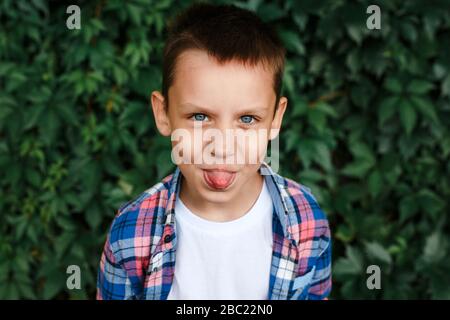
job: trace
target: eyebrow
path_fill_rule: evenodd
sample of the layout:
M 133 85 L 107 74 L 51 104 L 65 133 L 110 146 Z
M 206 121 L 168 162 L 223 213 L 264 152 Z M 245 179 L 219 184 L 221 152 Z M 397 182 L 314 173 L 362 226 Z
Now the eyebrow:
M 188 102 L 184 103 L 179 104 L 180 107 L 191 107 L 196 109 L 200 112 L 202 112 L 214 114 L 214 112 L 215 108 L 210 108 L 202 106 L 201 106 Z M 249 113 L 257 113 L 262 111 L 266 111 L 270 108 L 268 106 L 260 105 L 256 105 L 244 110 L 238 113 L 244 114 Z
M 209 108 L 197 105 L 192 103 L 186 102 L 187 103 L 183 103 L 179 104 L 179 107 L 186 107 L 195 109 L 196 112 L 203 113 L 214 114 L 214 110 L 213 108 Z

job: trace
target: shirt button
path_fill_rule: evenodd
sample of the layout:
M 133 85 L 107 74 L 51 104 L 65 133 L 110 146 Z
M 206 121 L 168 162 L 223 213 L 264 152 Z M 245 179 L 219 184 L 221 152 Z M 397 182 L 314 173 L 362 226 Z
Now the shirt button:
M 164 242 L 167 243 L 168 243 L 172 240 L 172 236 L 170 235 L 166 235 L 164 238 Z

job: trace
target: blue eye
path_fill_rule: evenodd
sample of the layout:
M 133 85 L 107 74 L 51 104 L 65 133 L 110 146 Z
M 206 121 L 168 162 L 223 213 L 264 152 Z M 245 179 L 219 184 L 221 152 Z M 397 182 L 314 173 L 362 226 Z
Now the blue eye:
M 207 120 L 207 116 L 204 114 L 198 113 L 193 115 L 193 119 L 196 121 L 203 121 Z
M 244 123 L 247 124 L 251 124 L 253 122 L 254 118 L 253 116 L 245 115 L 246 116 L 241 116 L 240 120 Z

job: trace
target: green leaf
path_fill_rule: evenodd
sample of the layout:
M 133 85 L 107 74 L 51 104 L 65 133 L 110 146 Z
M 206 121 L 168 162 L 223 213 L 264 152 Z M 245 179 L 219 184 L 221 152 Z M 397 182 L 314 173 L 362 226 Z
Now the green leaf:
M 406 133 L 409 135 L 413 130 L 416 124 L 417 120 L 417 115 L 415 110 L 413 106 L 410 101 L 406 99 L 401 99 L 399 105 L 399 112 L 401 123 L 404 128 Z
M 398 96 L 390 96 L 382 101 L 380 105 L 378 114 L 379 118 L 379 125 L 381 126 L 394 115 L 401 98 Z
M 27 130 L 33 127 L 37 124 L 39 119 L 43 113 L 45 109 L 45 106 L 43 105 L 35 105 L 37 106 L 33 106 L 29 112 L 27 112 L 27 115 L 24 129 Z
M 442 82 L 441 87 L 442 95 L 445 96 L 450 96 L 450 72 Z
M 34 292 L 33 291 L 32 286 L 29 284 L 22 283 L 18 283 L 18 288 L 21 295 L 27 299 L 35 299 L 37 298 Z
M 368 187 L 369 191 L 374 198 L 379 194 L 382 188 L 382 178 L 381 174 L 378 170 L 374 170 L 369 176 L 368 181 Z
M 435 108 L 436 110 L 435 105 L 431 103 L 428 99 L 420 96 L 412 95 L 410 99 L 415 108 L 424 116 L 436 124 L 440 122 L 439 121 Z
M 432 83 L 427 81 L 415 79 L 413 79 L 408 85 L 406 91 L 413 94 L 417 94 L 420 95 L 428 93 L 433 87 Z
M 274 3 L 263 3 L 258 7 L 257 11 L 258 15 L 265 21 L 273 21 L 281 18 L 286 15 L 286 10 L 284 10 Z
M 87 222 L 91 228 L 91 229 L 95 230 L 100 224 L 101 223 L 102 213 L 101 208 L 100 208 L 96 205 L 92 205 L 87 208 L 87 213 L 85 217 Z
M 446 248 L 447 244 L 446 240 L 440 232 L 434 232 L 426 238 L 426 240 L 423 252 L 423 257 L 427 263 L 436 263 L 443 259 L 446 255 Z
M 403 88 L 402 84 L 399 79 L 391 77 L 389 78 L 387 78 L 384 84 L 387 90 L 391 91 L 393 93 L 397 93 L 397 94 L 402 92 Z
M 372 149 L 366 144 L 362 142 L 353 142 L 355 143 L 351 143 L 350 148 L 351 153 L 357 158 L 370 160 L 369 161 L 372 163 L 376 162 L 375 161 L 374 155 Z
M 338 258 L 333 267 L 333 273 L 339 276 L 344 275 L 360 275 L 363 271 L 363 261 L 362 256 L 359 251 L 351 246 L 346 246 L 346 258 Z
M 340 172 L 344 175 L 361 178 L 365 176 L 368 171 L 372 168 L 373 164 L 373 163 L 367 161 L 362 159 L 356 161 L 346 165 Z
M 335 234 L 335 237 L 340 240 L 346 243 L 350 242 L 353 238 L 354 237 L 354 233 L 352 229 L 346 224 L 342 224 L 340 225 L 339 225 L 337 230 Z
M 363 36 L 363 27 L 359 25 L 356 25 L 353 24 L 346 26 L 347 31 L 350 37 L 359 45 L 361 44 Z
M 327 56 L 324 53 L 316 52 L 314 53 L 313 53 L 311 59 L 310 57 L 310 61 L 309 72 L 316 74 L 320 73 L 327 60 Z
M 320 111 L 315 108 L 313 108 L 309 110 L 308 115 L 308 121 L 318 132 L 322 132 L 324 131 L 327 120 L 325 113 L 324 113 Z
M 330 149 L 328 147 L 325 143 L 320 143 L 320 142 L 316 144 L 317 162 L 321 167 L 327 171 L 328 171 L 332 170 L 331 155 Z
M 407 196 L 401 199 L 399 206 L 400 210 L 400 223 L 403 223 L 408 219 L 415 215 L 418 211 L 419 207 L 415 197 L 416 196 L 410 195 Z
M 387 263 L 389 266 L 392 262 L 392 259 L 390 255 L 386 249 L 377 242 L 369 242 L 371 243 L 366 243 L 365 246 L 366 251 L 369 256 L 370 257 L 380 261 L 383 262 Z
M 346 165 L 340 172 L 345 175 L 357 177 L 361 177 L 365 176 L 368 171 L 374 166 L 376 160 L 372 150 L 365 143 L 361 142 L 355 142 L 350 145 L 350 150 L 353 155 L 355 159 L 354 161 Z
M 136 25 L 140 25 L 141 24 L 142 10 L 137 6 L 133 4 L 128 4 L 126 7 L 130 18 L 132 22 Z
M 330 105 L 324 102 L 319 102 L 314 108 L 322 112 L 327 115 L 331 116 L 333 118 L 337 118 L 338 116 L 338 115 L 335 109 Z
M 61 124 L 55 110 L 49 110 L 42 118 L 42 119 L 39 124 L 39 126 L 41 133 L 41 137 L 45 144 L 49 146 L 50 145 L 55 141 L 59 131 Z
M 58 292 L 62 290 L 66 284 L 65 278 L 65 274 L 59 271 L 60 270 L 56 270 L 46 278 L 42 294 L 42 298 L 46 300 L 52 299 L 56 296 Z
M 441 215 L 446 213 L 443 210 L 445 206 L 445 201 L 435 193 L 431 191 L 426 189 L 422 189 L 417 195 L 417 200 L 421 208 L 426 212 L 433 218 L 437 219 Z

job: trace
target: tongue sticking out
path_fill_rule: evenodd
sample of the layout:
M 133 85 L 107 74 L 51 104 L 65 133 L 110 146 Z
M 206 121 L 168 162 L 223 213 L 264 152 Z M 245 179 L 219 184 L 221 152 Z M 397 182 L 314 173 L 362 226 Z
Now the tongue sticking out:
M 226 188 L 232 183 L 236 173 L 224 171 L 204 171 L 204 178 L 206 182 L 211 188 L 220 189 L 224 189 Z

